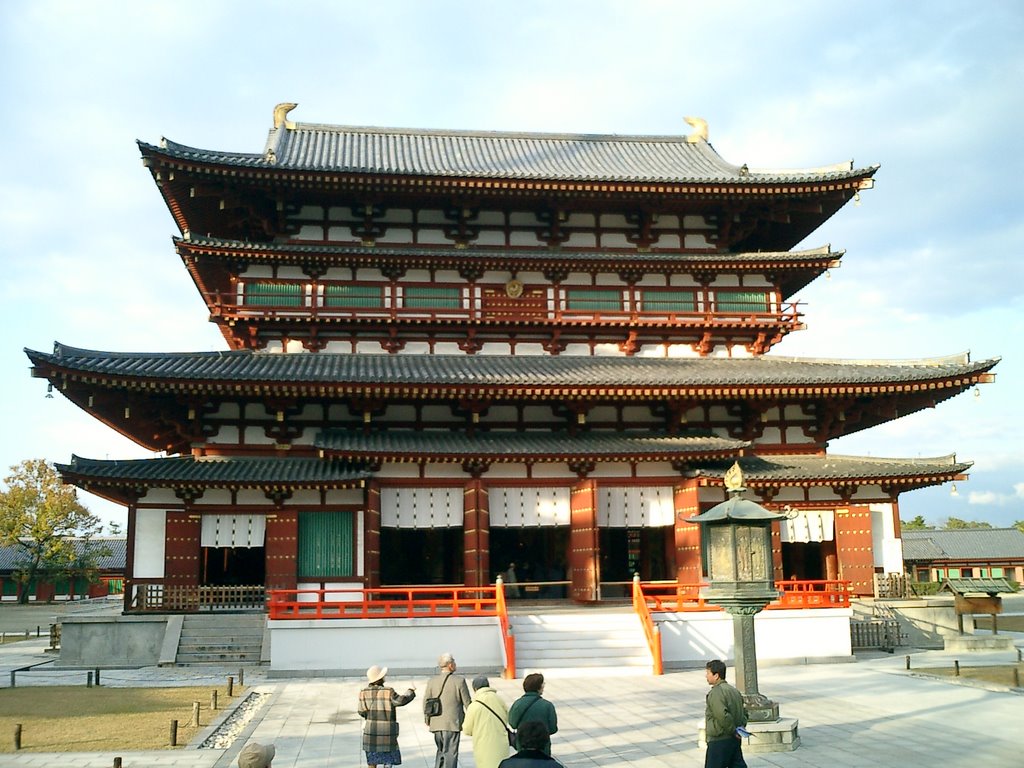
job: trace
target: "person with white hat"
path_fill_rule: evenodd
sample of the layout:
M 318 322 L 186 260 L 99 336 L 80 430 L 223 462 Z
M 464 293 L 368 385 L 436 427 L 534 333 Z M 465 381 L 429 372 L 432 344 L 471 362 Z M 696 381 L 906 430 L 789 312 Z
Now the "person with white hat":
M 254 742 L 250 742 L 243 747 L 239 754 L 237 763 L 240 768 L 270 768 L 271 764 L 276 752 L 274 745 L 265 745 Z
M 415 697 L 415 690 L 410 686 L 403 695 L 384 685 L 388 667 L 375 665 L 368 669 L 366 675 L 369 685 L 360 691 L 358 701 L 358 714 L 365 719 L 362 740 L 362 746 L 369 767 L 401 765 L 402 761 L 398 743 L 399 725 L 397 721 L 396 708 L 411 702 Z

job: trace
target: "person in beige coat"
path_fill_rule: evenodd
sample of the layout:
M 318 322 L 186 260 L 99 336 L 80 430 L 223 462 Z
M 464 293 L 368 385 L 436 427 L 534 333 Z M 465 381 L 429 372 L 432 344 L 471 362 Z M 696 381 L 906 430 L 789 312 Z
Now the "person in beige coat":
M 489 680 L 483 676 L 477 676 L 472 682 L 475 697 L 467 709 L 462 731 L 466 735 L 472 737 L 472 747 L 477 768 L 496 768 L 501 761 L 507 757 L 509 752 L 508 729 L 508 713 L 506 704 L 489 684 Z
M 460 737 L 465 714 L 465 708 L 472 702 L 468 686 L 464 677 L 456 674 L 457 664 L 451 653 L 443 653 L 438 662 L 440 673 L 428 680 L 424 693 L 424 719 L 434 738 L 436 749 L 434 768 L 457 768 Z M 441 714 L 428 714 L 432 698 L 440 698 Z

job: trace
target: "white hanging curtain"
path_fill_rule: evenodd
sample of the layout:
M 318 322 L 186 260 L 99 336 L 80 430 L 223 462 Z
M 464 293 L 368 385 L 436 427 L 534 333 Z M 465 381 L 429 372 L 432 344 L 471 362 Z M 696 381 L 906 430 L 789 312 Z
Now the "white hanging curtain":
M 781 541 L 787 543 L 804 543 L 830 541 L 834 540 L 834 512 L 830 510 L 823 510 L 819 511 L 799 511 L 794 515 L 782 521 L 780 525 Z
M 463 505 L 464 489 L 461 485 L 457 487 L 405 488 L 385 487 L 381 489 L 381 527 L 420 529 L 458 527 L 463 526 L 464 512 Z
M 509 487 L 505 488 L 490 488 L 488 492 L 488 503 L 490 523 L 491 527 L 515 527 L 566 526 L 570 525 L 570 500 L 571 490 L 567 487 Z
M 218 547 L 256 548 L 265 546 L 266 517 L 262 515 L 203 515 L 201 525 L 201 546 L 206 547 Z
M 672 525 L 674 521 L 674 488 L 670 486 L 638 487 L 633 486 L 625 487 L 602 486 L 598 494 L 598 507 L 597 520 L 600 527 L 622 528 L 627 527 L 655 527 Z

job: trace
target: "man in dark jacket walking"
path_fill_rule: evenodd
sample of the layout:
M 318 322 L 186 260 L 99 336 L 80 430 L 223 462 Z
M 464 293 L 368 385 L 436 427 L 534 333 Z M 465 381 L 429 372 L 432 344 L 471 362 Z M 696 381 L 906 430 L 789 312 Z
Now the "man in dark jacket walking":
M 563 764 L 545 751 L 545 747 L 550 747 L 550 734 L 542 721 L 529 721 L 524 723 L 518 731 L 519 743 L 519 750 L 516 754 L 501 761 L 498 768 L 564 768 Z
M 451 653 L 443 653 L 439 659 L 440 674 L 430 679 L 424 692 L 424 717 L 429 729 L 433 734 L 436 748 L 435 768 L 457 768 L 460 737 L 466 708 L 472 701 L 468 686 L 464 677 L 456 674 L 457 664 Z M 431 702 L 435 698 L 440 699 L 441 711 L 437 714 L 429 715 Z
M 742 695 L 732 686 L 725 681 L 726 665 L 720 660 L 712 660 L 706 664 L 706 679 L 711 688 L 706 696 L 706 709 L 705 736 L 707 744 L 705 760 L 705 768 L 747 768 L 742 752 L 741 736 L 737 732 L 737 728 L 741 728 L 748 723 Z

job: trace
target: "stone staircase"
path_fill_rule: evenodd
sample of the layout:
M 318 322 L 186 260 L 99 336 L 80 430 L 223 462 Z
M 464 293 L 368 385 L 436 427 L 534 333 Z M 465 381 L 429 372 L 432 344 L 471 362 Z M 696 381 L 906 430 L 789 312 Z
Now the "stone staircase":
M 261 664 L 267 617 L 261 612 L 255 613 L 232 613 L 188 614 L 184 615 L 178 640 L 175 665 L 215 664 Z
M 590 608 L 579 611 L 563 611 L 547 613 L 516 613 L 509 616 L 510 624 L 515 642 L 516 667 L 523 673 L 533 669 L 540 671 L 562 668 L 604 668 L 635 669 L 639 672 L 650 672 L 653 662 L 639 619 L 631 608 L 600 609 Z

